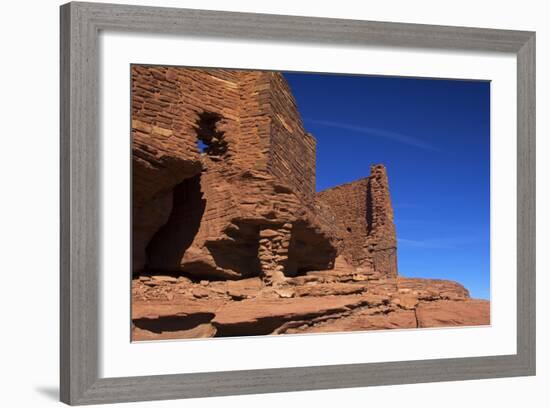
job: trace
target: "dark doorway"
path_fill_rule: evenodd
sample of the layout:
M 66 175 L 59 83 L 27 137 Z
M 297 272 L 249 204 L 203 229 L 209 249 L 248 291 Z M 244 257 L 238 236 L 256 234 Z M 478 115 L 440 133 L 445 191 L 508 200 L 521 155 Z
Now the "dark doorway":
M 178 272 L 180 269 L 180 262 L 185 252 L 191 245 L 199 229 L 206 205 L 206 201 L 203 197 L 201 190 L 201 175 L 196 176 L 185 180 L 174 188 L 173 193 L 173 205 L 171 214 L 166 224 L 160 228 L 158 232 L 154 235 L 147 247 L 148 269 L 172 272 Z

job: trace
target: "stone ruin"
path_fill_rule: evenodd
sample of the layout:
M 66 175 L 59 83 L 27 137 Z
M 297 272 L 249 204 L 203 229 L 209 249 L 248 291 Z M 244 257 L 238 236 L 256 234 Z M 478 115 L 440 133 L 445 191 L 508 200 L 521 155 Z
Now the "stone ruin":
M 398 293 L 398 282 L 417 293 L 427 289 L 417 281 L 399 281 L 397 269 L 397 243 L 387 174 L 383 165 L 372 165 L 368 177 L 316 193 L 316 138 L 305 130 L 290 88 L 281 73 L 219 69 L 197 69 L 157 66 L 131 65 L 132 155 L 132 246 L 134 339 L 160 338 L 150 333 L 170 333 L 174 338 L 220 335 L 283 333 L 281 326 L 290 323 L 278 316 L 273 324 L 249 315 L 275 310 L 271 300 L 276 297 L 286 316 L 301 315 L 314 306 L 291 303 L 297 297 L 326 295 L 323 302 L 344 303 L 349 310 L 349 295 L 367 292 L 374 297 L 377 282 L 381 292 Z M 226 313 L 226 319 L 236 319 L 233 326 L 213 311 L 229 299 L 236 301 L 250 313 L 238 309 Z M 450 283 L 438 289 L 461 299 L 468 299 L 468 292 L 458 284 Z M 182 315 L 194 317 L 196 325 L 187 322 L 185 328 L 169 329 L 175 318 Z M 410 315 L 408 323 L 398 322 L 397 327 L 413 324 Z M 252 310 L 243 299 L 254 301 Z M 365 306 L 364 295 L 357 305 Z M 151 329 L 148 318 L 158 330 Z M 257 325 L 242 323 L 248 319 Z
M 372 166 L 370 177 L 316 193 L 316 140 L 304 127 L 288 84 L 280 73 L 221 70 L 205 70 L 164 67 L 132 66 L 133 201 L 133 271 L 138 272 L 145 270 L 188 274 L 207 279 L 237 279 L 260 275 L 267 285 L 307 271 L 333 268 L 336 257 L 341 257 L 350 264 L 389 277 L 397 276 L 395 228 L 386 171 L 382 165 Z

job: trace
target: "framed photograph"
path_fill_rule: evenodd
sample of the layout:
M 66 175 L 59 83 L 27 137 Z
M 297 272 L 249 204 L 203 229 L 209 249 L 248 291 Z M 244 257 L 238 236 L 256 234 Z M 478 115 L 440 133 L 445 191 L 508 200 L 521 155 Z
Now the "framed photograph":
M 531 32 L 71 2 L 61 9 L 61 401 L 72 405 L 307 390 L 531 375 L 535 375 L 535 34 Z

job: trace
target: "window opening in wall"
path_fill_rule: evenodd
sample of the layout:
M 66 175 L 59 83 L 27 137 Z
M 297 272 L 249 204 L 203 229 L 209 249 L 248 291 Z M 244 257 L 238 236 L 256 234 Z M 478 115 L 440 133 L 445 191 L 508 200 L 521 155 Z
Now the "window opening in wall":
M 207 150 L 208 145 L 201 140 L 202 139 L 197 139 L 197 145 L 201 153 L 206 153 L 206 148 Z

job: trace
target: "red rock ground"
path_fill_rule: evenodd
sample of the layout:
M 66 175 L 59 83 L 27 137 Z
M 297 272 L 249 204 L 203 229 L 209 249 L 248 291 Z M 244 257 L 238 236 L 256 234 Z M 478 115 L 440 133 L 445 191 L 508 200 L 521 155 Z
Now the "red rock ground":
M 440 280 L 377 277 L 374 273 L 349 266 L 340 260 L 333 270 L 308 272 L 304 275 L 286 279 L 284 283 L 275 287 L 265 286 L 259 277 L 230 281 L 192 281 L 187 277 L 157 276 L 140 276 L 132 281 L 133 300 L 132 311 L 132 337 L 133 341 L 212 337 L 359 331 L 367 330 L 486 325 L 490 324 L 490 305 L 488 301 L 471 299 L 466 289 L 458 283 Z

